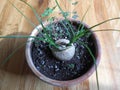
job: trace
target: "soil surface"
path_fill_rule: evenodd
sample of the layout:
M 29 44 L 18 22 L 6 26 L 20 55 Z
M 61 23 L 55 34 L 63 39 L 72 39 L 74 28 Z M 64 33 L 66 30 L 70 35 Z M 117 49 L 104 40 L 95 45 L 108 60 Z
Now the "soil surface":
M 88 35 L 84 35 L 86 36 L 79 38 L 79 40 L 75 43 L 74 44 L 76 48 L 75 54 L 73 58 L 69 61 L 61 61 L 56 59 L 52 54 L 51 50 L 49 48 L 48 43 L 43 42 L 41 41 L 37 41 L 37 40 L 33 43 L 32 47 L 32 51 L 31 53 L 34 64 L 37 69 L 43 74 L 48 77 L 52 79 L 59 80 L 63 80 L 61 81 L 74 79 L 79 77 L 85 73 L 91 68 L 94 63 L 92 58 L 87 49 L 82 45 L 78 42 L 83 42 L 87 45 L 88 45 L 92 52 L 95 56 L 96 50 L 95 45 L 95 41 L 92 35 L 91 34 L 88 38 Z M 70 30 L 70 28 L 67 28 L 67 29 L 63 26 L 66 25 L 68 27 L 66 23 L 64 21 L 60 21 L 62 22 L 53 23 L 47 27 L 49 28 L 47 29 L 52 28 L 48 31 L 52 36 L 54 40 L 56 40 L 62 38 L 70 39 L 71 38 L 67 32 L 67 30 Z M 78 24 L 74 22 L 73 21 L 72 26 L 74 29 L 74 31 L 76 31 L 79 24 Z M 40 33 L 37 37 L 43 37 Z M 44 34 L 44 31 L 43 32 Z

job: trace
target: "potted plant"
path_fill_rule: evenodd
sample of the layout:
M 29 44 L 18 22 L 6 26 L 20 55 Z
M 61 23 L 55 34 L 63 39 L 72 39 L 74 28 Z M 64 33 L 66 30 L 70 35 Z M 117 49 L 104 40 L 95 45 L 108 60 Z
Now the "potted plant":
M 40 24 L 40 25 L 37 26 L 33 23 L 18 9 L 10 2 L 15 9 L 25 17 L 30 24 L 35 28 L 32 32 L 30 36 L 0 36 L 0 38 L 28 38 L 27 44 L 26 47 L 26 56 L 28 64 L 34 73 L 42 80 L 47 82 L 48 83 L 59 86 L 67 86 L 82 82 L 83 81 L 89 77 L 94 71 L 96 71 L 96 75 L 98 88 L 99 89 L 98 77 L 97 72 L 97 66 L 100 60 L 100 45 L 98 40 L 93 30 L 91 29 L 106 22 L 113 20 L 120 19 L 119 17 L 106 20 L 102 22 L 91 27 L 90 28 L 87 24 L 83 23 L 83 19 L 80 21 L 73 19 L 68 18 L 69 14 L 69 12 L 67 12 L 63 11 L 59 4 L 57 0 L 55 0 L 56 4 L 56 6 L 52 8 L 47 8 L 43 14 L 39 16 L 34 8 L 23 0 L 20 0 L 30 7 L 38 20 Z M 55 8 L 59 8 L 60 11 L 63 18 L 59 18 L 53 17 L 49 18 L 47 21 L 43 22 L 41 18 L 42 17 L 48 16 L 53 12 Z M 74 11 L 74 15 L 75 14 L 73 18 L 74 18 L 78 17 Z M 77 4 L 77 2 L 76 1 L 73 5 Z M 106 31 L 104 30 L 98 30 L 101 31 Z M 88 12 L 86 11 L 85 15 Z
M 26 47 L 26 56 L 28 64 L 32 70 L 39 78 L 48 83 L 59 86 L 67 86 L 75 84 L 79 82 L 81 82 L 86 79 L 92 74 L 95 69 L 95 65 L 98 65 L 100 58 L 100 47 L 99 42 L 95 34 L 90 30 L 89 30 L 87 25 L 80 22 L 76 20 L 70 19 L 68 19 L 70 22 L 74 27 L 75 28 L 81 24 L 85 25 L 84 26 L 84 28 L 88 29 L 87 33 L 89 32 L 89 34 L 87 34 L 84 37 L 78 38 L 78 41 L 73 43 L 72 41 L 72 44 L 68 37 L 67 32 L 63 32 L 66 30 L 62 25 L 61 22 L 65 23 L 64 19 L 60 19 L 52 22 L 51 24 L 46 22 L 42 24 L 46 27 L 50 25 L 50 26 L 52 25 L 54 29 L 54 31 L 52 31 L 52 37 L 54 37 L 55 44 L 55 46 L 49 45 L 48 43 L 35 40 L 35 38 L 29 38 Z M 41 38 L 41 34 L 38 30 L 38 29 L 42 31 L 44 29 L 40 26 L 42 25 L 40 25 L 34 29 L 30 36 L 39 38 L 39 35 Z M 59 34 L 59 30 L 57 31 L 55 30 L 63 28 L 61 31 L 62 31 L 63 35 L 57 35 L 57 37 L 53 36 L 57 33 Z M 91 55 L 93 55 L 95 56 L 95 61 L 94 61 Z M 90 52 L 88 50 L 86 49 L 90 49 Z M 93 54 L 90 55 L 90 53 L 93 53 Z M 60 46 L 56 47 L 56 46 L 58 45 Z

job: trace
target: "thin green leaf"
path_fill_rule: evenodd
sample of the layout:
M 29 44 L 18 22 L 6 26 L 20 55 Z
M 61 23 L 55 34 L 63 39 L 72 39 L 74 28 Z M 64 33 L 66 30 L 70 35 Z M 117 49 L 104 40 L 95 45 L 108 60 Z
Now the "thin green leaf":
M 8 0 L 11 5 L 22 15 L 23 15 L 26 20 L 35 28 L 36 26 L 32 21 L 19 10 L 12 2 Z M 36 29 L 39 31 L 39 29 L 37 27 Z
M 76 64 L 68 64 L 68 67 L 72 69 L 74 69 L 75 65 Z
M 0 36 L 0 38 L 34 38 L 41 41 L 44 41 L 49 42 L 47 41 L 46 40 L 46 39 L 41 38 L 33 36 L 29 36 L 21 35 L 12 35 L 8 36 Z
M 6 62 L 8 62 L 13 55 L 21 48 L 27 43 L 23 43 L 23 44 L 17 47 L 11 54 L 7 56 L 8 57 L 4 59 L 0 64 L 1 68 Z
M 73 1 L 72 5 L 77 5 L 78 3 L 78 1 L 74 2 Z
M 111 21 L 115 20 L 120 19 L 120 17 L 115 17 L 117 18 L 112 18 L 101 22 L 89 28 L 90 29 L 94 28 L 98 26 L 108 22 Z
M 62 14 L 64 18 L 65 17 L 68 17 L 69 16 L 71 12 L 61 12 L 58 14 Z
M 120 32 L 120 30 L 116 29 L 102 29 L 98 30 L 91 31 L 93 32 L 97 32 L 106 31 L 110 31 L 108 32 L 112 31 L 114 32 L 115 31 Z
M 55 17 L 51 17 L 46 20 L 49 22 L 53 22 L 55 19 Z
M 81 32 L 73 38 L 72 39 L 70 42 L 70 44 L 76 42 L 79 38 L 84 36 L 85 34 L 86 36 L 86 31 L 82 31 L 84 32 Z
M 79 38 L 85 36 L 83 35 L 88 35 L 88 36 L 92 34 L 92 32 L 96 32 L 107 31 L 113 31 L 120 32 L 120 30 L 114 29 L 101 29 L 99 30 L 95 30 L 90 32 L 89 30 L 84 30 L 80 32 L 72 39 L 71 43 L 72 43 L 76 42 Z
M 68 12 L 63 12 L 63 16 L 66 17 L 67 17 L 71 14 Z
M 31 20 L 18 9 L 12 2 L 8 0 L 11 5 L 23 16 L 24 16 L 24 17 L 35 29 L 36 26 Z
M 44 25 L 42 25 L 42 20 L 39 16 L 34 8 L 29 4 L 25 1 L 23 0 L 19 0 L 21 1 L 31 8 L 34 14 L 39 22 L 42 26 L 44 29 Z
M 77 11 L 73 11 L 72 14 L 77 14 Z
M 42 22 L 42 20 L 39 16 L 35 9 L 29 4 L 23 0 L 19 0 L 23 2 L 30 7 L 38 20 L 41 25 L 43 29 L 46 34 L 45 33 L 45 37 L 49 42 L 49 44 L 51 44 L 56 47 L 56 45 L 54 41 L 51 36 L 50 37 L 47 31 Z
M 65 20 L 68 24 L 72 33 L 72 37 L 74 37 L 75 33 L 73 29 L 72 30 L 72 26 L 65 15 L 64 16 L 64 12 L 60 6 L 57 0 L 55 0 L 56 3 L 62 14 L 65 19 Z
M 44 17 L 48 16 L 53 13 L 53 12 L 56 7 L 56 6 L 52 8 L 50 8 L 48 7 L 41 16 Z
M 72 16 L 73 19 L 77 19 L 79 16 L 76 14 Z
M 64 26 L 67 31 L 67 34 L 70 39 L 71 37 L 70 33 L 66 25 L 62 22 L 61 22 L 63 26 Z
M 98 74 L 97 67 L 96 60 L 91 50 L 85 43 L 79 42 L 79 43 L 85 47 L 88 51 L 92 58 L 94 62 L 96 74 L 97 85 L 97 89 L 99 90 L 99 83 Z
M 82 23 L 89 10 L 91 6 L 90 4 L 83 16 L 81 21 Z M 79 31 L 82 24 L 80 24 L 78 28 L 78 32 Z
M 25 1 L 23 0 L 19 0 L 21 1 L 31 8 L 31 9 L 39 22 L 41 25 L 44 31 L 45 30 L 46 30 L 42 22 L 42 20 L 39 16 L 35 9 L 29 4 Z M 39 29 L 38 28 L 38 30 L 39 30 Z
M 78 35 L 83 32 L 84 32 L 84 26 L 85 28 L 84 24 L 82 24 L 78 26 L 82 26 L 78 32 L 77 31 L 77 35 Z
M 68 2 L 71 2 L 73 0 L 68 0 Z
M 72 43 L 76 41 L 81 37 L 85 35 L 86 31 L 84 32 L 83 33 L 84 26 L 85 25 L 81 24 L 78 26 L 77 35 L 74 36 L 73 39 L 71 39 L 70 43 Z M 84 19 L 87 14 L 88 10 L 89 12 L 90 7 L 91 6 L 89 6 L 84 14 L 80 23 L 82 23 Z

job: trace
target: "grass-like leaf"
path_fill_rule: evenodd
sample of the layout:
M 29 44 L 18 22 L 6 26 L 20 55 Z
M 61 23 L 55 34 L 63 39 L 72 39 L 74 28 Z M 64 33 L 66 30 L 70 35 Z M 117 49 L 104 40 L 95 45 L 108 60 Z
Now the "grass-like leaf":
M 85 47 L 88 51 L 92 58 L 94 62 L 96 74 L 97 85 L 97 89 L 99 90 L 99 83 L 98 76 L 98 72 L 97 68 L 96 59 L 91 50 L 85 43 L 81 42 L 78 42 Z
M 87 14 L 91 6 L 90 4 L 83 16 L 81 20 L 82 23 L 83 21 L 85 18 L 85 17 Z M 81 30 L 80 28 L 82 24 L 80 24 L 78 28 L 78 31 Z
M 53 13 L 53 12 L 56 7 L 56 6 L 52 8 L 48 8 L 43 12 L 44 13 L 40 15 L 43 17 L 44 17 L 48 16 Z
M 10 39 L 15 38 L 33 38 L 37 40 L 45 42 L 50 43 L 50 45 L 54 45 L 55 44 L 46 39 L 34 36 L 30 36 L 20 35 L 14 35 L 12 36 L 0 36 L 0 38 L 12 38 Z M 58 48 L 58 46 L 56 45 L 53 47 Z
M 53 22 L 55 19 L 55 17 L 51 17 L 46 20 L 49 22 Z
M 68 20 L 65 14 L 63 13 L 65 13 L 60 6 L 57 0 L 55 0 L 56 3 L 62 14 L 65 19 L 65 20 L 69 26 L 72 33 L 71 36 L 74 37 L 75 33 L 72 27 L 72 26 Z
M 12 38 L 10 39 L 15 38 L 33 38 L 41 41 L 45 41 L 45 39 L 33 36 L 29 36 L 21 35 L 12 35 L 14 36 L 11 35 L 9 36 L 0 36 L 0 38 Z M 47 42 L 47 41 L 46 40 L 46 42 Z
M 67 31 L 67 34 L 69 39 L 72 38 L 70 33 L 66 25 L 62 22 L 61 22 L 63 26 L 64 26 Z
M 43 24 L 42 20 L 34 8 L 29 4 L 25 1 L 23 0 L 19 0 L 21 1 L 25 3 L 25 4 L 31 8 L 34 14 L 41 25 L 43 29 L 46 34 L 45 33 L 45 38 L 48 40 L 49 44 L 54 46 L 57 47 L 56 43 L 54 41 L 51 36 L 52 35 L 49 35 L 46 29 Z
M 108 22 L 111 21 L 115 20 L 120 19 L 120 17 L 115 17 L 117 18 L 112 18 L 101 22 L 89 28 L 90 29 L 94 28 L 98 26 Z
M 4 59 L 0 64 L 1 67 L 3 67 L 5 63 L 7 63 L 14 54 L 21 48 L 26 44 L 26 42 L 16 48 L 13 52 Z
M 74 2 L 73 1 L 72 5 L 77 5 L 78 3 L 78 1 Z
M 35 28 L 36 26 L 31 20 L 18 9 L 12 2 L 8 0 L 8 2 L 20 13 L 23 17 L 24 15 L 24 17 L 30 24 L 31 25 Z
M 78 39 L 86 34 L 86 31 L 84 31 L 84 26 L 85 28 L 84 24 L 80 24 L 78 27 L 77 31 L 73 38 L 71 39 L 70 44 L 76 42 Z M 83 21 L 89 10 L 91 5 L 87 8 L 87 9 L 82 18 L 81 23 L 83 23 Z
M 73 19 L 77 19 L 79 16 L 76 14 L 75 13 L 72 17 Z
M 95 30 L 91 32 L 95 32 L 108 31 L 108 32 L 112 31 L 115 32 L 113 31 L 120 32 L 120 30 L 118 29 L 98 29 L 100 30 Z
M 40 23 L 42 24 L 42 20 L 39 16 L 34 8 L 24 0 L 19 0 L 21 1 L 31 8 L 31 9 L 39 22 Z M 43 27 L 44 27 L 44 26 L 43 25 Z
M 66 1 L 71 2 L 73 0 L 68 0 Z
M 89 30 L 90 30 L 98 26 L 108 22 L 114 20 L 120 19 L 120 17 L 109 19 L 101 22 L 91 27 L 86 30 L 85 31 L 85 26 L 82 24 L 80 24 L 77 30 L 78 31 L 74 31 L 72 25 L 69 20 L 68 18 L 69 14 L 69 12 L 67 12 L 63 11 L 58 2 L 58 0 L 55 0 L 55 1 L 57 5 L 57 6 L 61 12 L 62 16 L 64 17 L 65 21 L 69 27 L 70 29 L 69 31 L 67 27 L 63 22 L 62 24 L 67 31 L 67 35 L 69 36 L 70 40 L 70 44 L 76 42 L 79 38 L 84 36 L 87 35 L 92 34 L 92 32 L 107 31 L 120 31 L 120 30 L 112 29 L 107 29 L 95 30 L 90 32 Z M 24 0 L 19 0 L 21 1 L 31 8 L 31 9 L 33 12 L 35 16 L 39 22 L 43 29 L 43 34 L 42 32 L 40 33 L 44 35 L 43 38 L 32 36 L 19 35 L 9 36 L 0 36 L 0 38 L 33 38 L 41 41 L 45 41 L 45 42 L 49 43 L 49 46 L 53 46 L 57 48 L 58 48 L 58 47 L 52 37 L 52 32 L 50 28 L 47 28 L 45 27 L 41 18 L 42 17 L 44 17 L 48 16 L 53 12 L 56 7 L 56 6 L 52 8 L 47 8 L 41 16 L 41 17 L 39 15 L 33 7 L 28 3 Z M 94 61 L 95 68 L 96 72 L 96 77 L 98 90 L 99 90 L 98 74 L 97 69 L 96 60 L 91 50 L 90 49 L 85 43 L 81 42 L 79 43 L 84 46 L 88 51 Z M 26 16 L 10 1 L 8 0 L 13 7 L 22 15 L 23 15 L 28 22 L 34 27 L 36 27 L 36 25 Z M 9 59 L 10 57 L 11 59 L 11 55 L 12 57 L 14 53 L 23 46 L 25 45 L 22 45 L 20 46 L 16 49 L 6 58 L 2 64 L 6 63 Z M 90 5 L 84 14 L 81 21 L 82 23 L 87 13 L 90 8 Z M 78 17 L 76 13 L 78 12 L 74 12 L 74 16 L 73 17 L 74 19 Z M 74 5 L 78 4 L 78 1 L 75 1 L 75 2 L 71 4 Z M 51 17 L 50 22 L 52 22 L 52 18 Z M 73 65 L 69 66 L 72 67 L 73 67 Z M 41 31 L 38 29 L 37 27 L 38 31 Z M 68 0 L 71 1 L 73 0 Z M 61 34 L 62 36 L 62 33 Z

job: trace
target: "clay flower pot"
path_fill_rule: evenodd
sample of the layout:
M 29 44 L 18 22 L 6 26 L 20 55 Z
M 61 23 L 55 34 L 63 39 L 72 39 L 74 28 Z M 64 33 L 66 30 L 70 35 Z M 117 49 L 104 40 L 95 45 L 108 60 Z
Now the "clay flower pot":
M 40 79 L 50 84 L 63 87 L 64 86 L 68 86 L 83 82 L 85 80 L 95 71 L 95 65 L 93 64 L 94 65 L 90 68 L 89 69 L 86 73 L 79 77 L 74 79 L 63 81 L 59 80 L 55 80 L 47 77 L 43 74 L 37 70 L 34 64 L 32 59 L 31 52 L 32 50 L 31 49 L 33 42 L 31 41 L 35 39 L 33 38 L 29 38 L 28 41 L 29 41 L 26 46 L 26 56 L 27 62 L 29 66 L 36 76 Z M 92 33 L 93 38 L 94 36 L 95 47 L 96 51 L 95 52 L 96 58 L 95 56 L 96 60 L 96 65 L 98 65 L 100 60 L 100 54 L 101 56 L 100 49 L 100 45 L 98 40 L 95 34 L 96 33 Z M 38 35 L 39 32 L 38 31 L 36 28 L 40 29 L 41 31 L 42 29 L 41 25 L 40 25 L 36 27 L 32 32 L 30 36 L 34 36 Z M 71 20 L 70 18 L 71 23 L 72 22 L 80 23 L 80 22 L 76 20 Z M 50 23 L 44 23 L 44 26 L 48 25 Z M 84 23 L 85 27 L 89 28 L 88 27 L 86 24 L 85 25 Z M 74 50 L 74 47 L 71 48 Z

